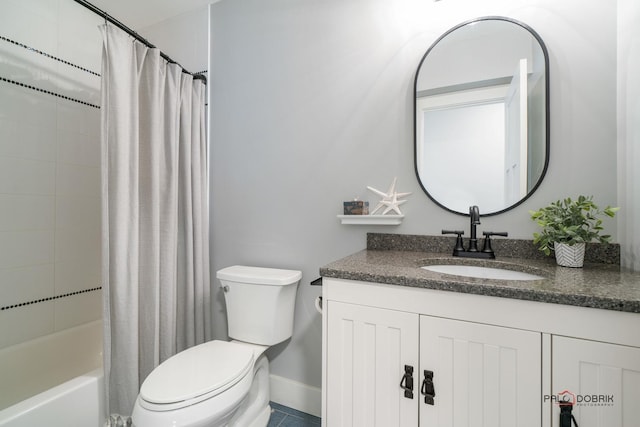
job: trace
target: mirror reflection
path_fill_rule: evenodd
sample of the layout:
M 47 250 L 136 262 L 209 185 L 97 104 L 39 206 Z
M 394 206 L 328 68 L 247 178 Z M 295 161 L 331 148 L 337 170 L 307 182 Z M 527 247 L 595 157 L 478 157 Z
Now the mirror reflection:
M 460 24 L 441 36 L 425 54 L 417 70 L 415 82 L 415 166 L 419 182 L 429 197 L 442 207 L 455 213 L 468 214 L 469 205 L 478 205 L 484 215 L 496 214 L 514 207 L 527 198 L 539 185 L 546 171 L 548 160 L 548 56 L 544 45 L 538 35 L 526 25 L 507 18 L 487 17 Z

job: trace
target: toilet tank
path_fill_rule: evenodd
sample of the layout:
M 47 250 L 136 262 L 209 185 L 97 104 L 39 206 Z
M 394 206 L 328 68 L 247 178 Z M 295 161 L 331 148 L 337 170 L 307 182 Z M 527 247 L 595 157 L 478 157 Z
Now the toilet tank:
M 297 287 L 302 275 L 300 271 L 244 266 L 232 266 L 217 271 L 217 277 L 221 283 L 226 302 L 228 321 L 228 333 L 231 338 L 240 341 L 263 345 L 274 345 L 287 339 L 292 336 L 294 311 Z

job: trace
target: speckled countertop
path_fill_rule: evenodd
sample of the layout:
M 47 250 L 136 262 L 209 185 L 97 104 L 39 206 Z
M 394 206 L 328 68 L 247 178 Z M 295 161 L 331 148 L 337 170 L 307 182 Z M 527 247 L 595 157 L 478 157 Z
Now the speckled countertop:
M 554 260 L 529 252 L 531 241 L 503 240 L 502 253 L 494 243 L 497 260 L 482 260 L 452 257 L 448 251 L 433 251 L 447 246 L 454 241 L 447 237 L 433 236 L 413 236 L 370 234 L 368 238 L 367 249 L 341 259 L 320 268 L 320 273 L 323 277 L 355 280 L 499 297 L 510 298 L 629 312 L 640 313 L 640 274 L 622 270 L 616 261 L 619 257 L 619 248 L 608 245 L 591 249 L 592 254 L 598 252 L 601 262 L 595 262 L 587 256 L 584 268 L 569 268 L 557 266 Z M 435 264 L 458 264 L 475 265 L 521 271 L 542 276 L 542 280 L 509 280 L 481 279 L 433 272 L 419 267 Z M 422 243 L 416 246 L 416 239 Z M 500 255 L 505 253 L 516 257 Z

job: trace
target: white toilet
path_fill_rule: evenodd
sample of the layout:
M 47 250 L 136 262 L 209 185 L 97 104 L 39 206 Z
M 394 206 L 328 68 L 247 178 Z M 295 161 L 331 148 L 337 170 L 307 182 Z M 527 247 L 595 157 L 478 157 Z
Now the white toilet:
M 294 309 L 297 285 L 301 277 L 301 271 L 241 266 L 231 266 L 218 271 L 217 276 L 224 290 L 228 319 L 228 334 L 234 340 L 230 342 L 215 340 L 195 346 L 179 353 L 160 364 L 146 379 L 141 387 L 132 415 L 134 427 L 162 427 L 166 426 L 209 427 L 227 426 L 250 427 L 263 427 L 267 425 L 271 410 L 269 406 L 269 365 L 264 350 L 289 338 L 292 334 Z

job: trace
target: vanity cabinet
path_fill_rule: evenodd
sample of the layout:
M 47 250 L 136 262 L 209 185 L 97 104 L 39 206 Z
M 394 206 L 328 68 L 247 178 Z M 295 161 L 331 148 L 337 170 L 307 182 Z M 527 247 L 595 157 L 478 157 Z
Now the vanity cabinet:
M 640 426 L 640 348 L 625 346 L 559 336 L 554 336 L 552 340 L 552 389 L 556 392 L 557 400 L 576 400 L 573 412 L 581 427 Z M 559 419 L 560 411 L 559 405 L 553 405 L 553 427 L 560 427 Z
M 327 315 L 327 369 L 325 426 L 422 426 L 507 426 L 540 427 L 540 405 L 531 405 L 532 401 L 539 402 L 541 389 L 541 337 L 539 333 L 429 316 L 335 301 L 329 301 L 325 307 Z
M 328 314 L 328 345 L 332 350 L 327 353 L 327 367 L 329 378 L 327 386 L 327 412 L 322 422 L 329 426 L 417 426 L 419 393 L 418 372 L 418 348 L 419 318 L 416 314 L 331 301 L 323 307 Z M 413 399 L 405 398 L 403 390 L 399 386 L 405 370 L 405 365 L 413 367 Z
M 420 320 L 420 380 L 422 384 L 425 371 L 432 372 L 435 395 L 432 404 L 426 403 L 424 397 L 419 395 L 419 427 L 478 426 L 502 426 L 539 427 L 541 423 L 540 406 L 531 402 L 539 402 L 541 390 L 541 333 L 421 315 Z
M 329 427 L 411 426 L 430 427 L 484 426 L 491 427 L 559 427 L 560 410 L 555 397 L 567 389 L 576 394 L 613 394 L 614 406 L 575 406 L 574 413 L 580 427 L 635 427 L 640 417 L 640 314 L 488 296 L 324 277 L 323 282 L 323 397 L 322 424 Z M 425 402 L 425 391 L 435 391 L 432 401 Z M 412 393 L 407 393 L 408 378 L 412 379 Z

